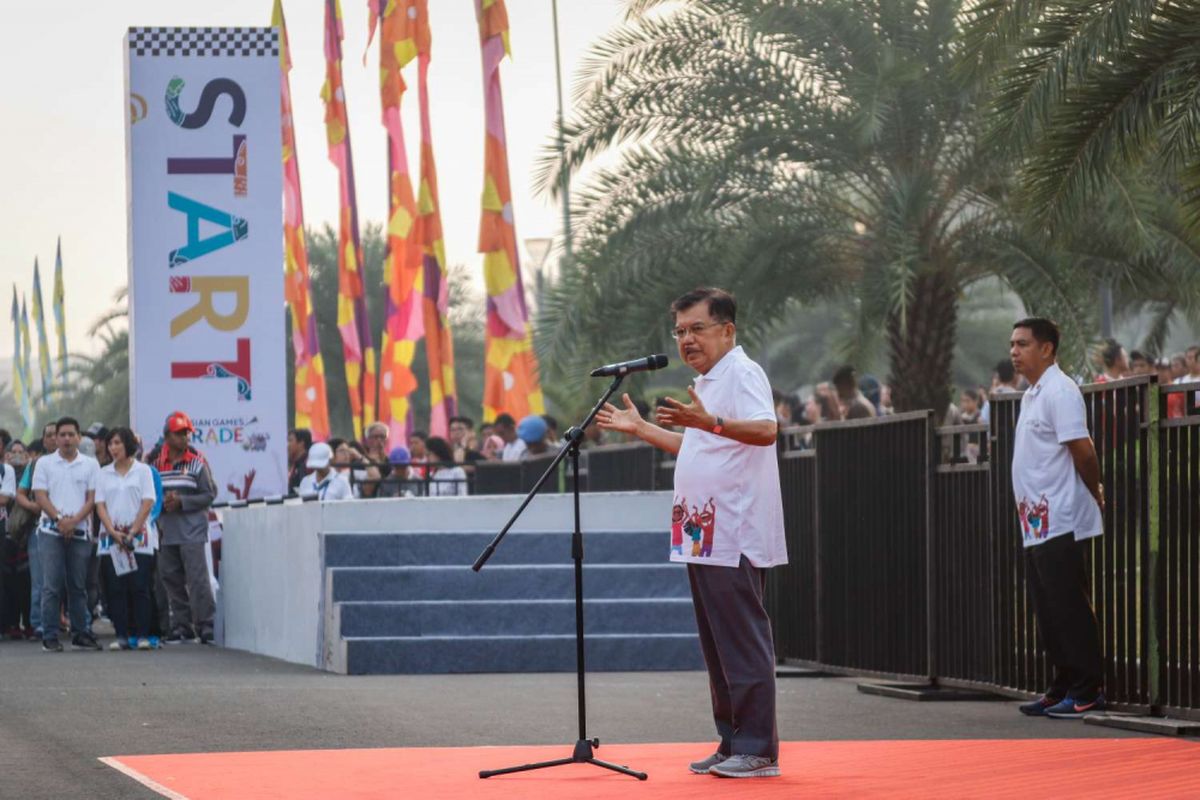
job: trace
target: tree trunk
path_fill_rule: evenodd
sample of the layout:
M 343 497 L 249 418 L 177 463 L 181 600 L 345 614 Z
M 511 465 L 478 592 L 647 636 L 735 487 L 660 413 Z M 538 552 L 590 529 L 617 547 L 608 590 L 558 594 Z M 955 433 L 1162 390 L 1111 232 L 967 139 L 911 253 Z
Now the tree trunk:
M 888 346 L 891 363 L 891 383 L 893 403 L 897 412 L 932 408 L 935 413 L 934 424 L 941 424 L 950 401 L 950 381 L 957 323 L 957 289 L 953 281 L 938 273 L 928 273 L 917 278 L 905 322 L 896 312 L 888 318 Z

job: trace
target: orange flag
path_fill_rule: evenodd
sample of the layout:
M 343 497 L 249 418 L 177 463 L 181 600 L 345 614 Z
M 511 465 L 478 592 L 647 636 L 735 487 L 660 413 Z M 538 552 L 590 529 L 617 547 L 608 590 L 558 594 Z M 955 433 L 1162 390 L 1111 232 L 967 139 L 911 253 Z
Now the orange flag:
M 321 92 L 326 108 L 325 120 L 329 157 L 338 170 L 340 206 L 338 263 L 339 281 L 337 325 L 342 339 L 345 368 L 355 439 L 361 439 L 364 427 L 375 420 L 376 377 L 375 354 L 365 298 L 351 146 L 341 66 L 343 31 L 339 0 L 326 0 L 325 27 L 326 81 Z
M 485 176 L 478 250 L 484 255 L 484 272 L 487 294 L 487 315 L 483 419 L 490 422 L 500 413 L 507 412 L 517 419 L 527 415 L 544 413 L 544 404 L 532 342 L 518 256 L 508 166 L 499 64 L 509 52 L 509 29 L 504 0 L 475 0 L 483 57 L 486 131 L 485 152 Z
M 417 55 L 418 39 L 429 37 L 427 17 L 417 0 L 368 0 L 371 17 L 371 34 L 378 25 L 380 36 L 380 73 L 382 121 L 388 135 L 389 193 L 388 248 L 384 274 L 387 287 L 380 384 L 380 420 L 388 423 L 392 443 L 406 443 L 411 421 L 410 395 L 418 386 L 411 367 L 417 344 L 424 334 L 424 323 L 422 311 L 423 279 L 421 252 L 416 237 L 417 210 L 408 163 L 400 108 L 407 87 L 401 72 Z
M 281 0 L 275 0 L 271 23 L 280 30 L 281 93 L 284 195 L 285 298 L 290 310 L 294 359 L 294 427 L 309 429 L 315 441 L 326 441 L 331 435 L 328 414 L 324 368 L 317 335 L 316 316 L 311 304 L 310 281 L 299 173 L 294 130 L 289 75 L 291 63 L 286 26 Z
M 423 311 L 431 406 L 429 429 L 431 435 L 448 437 L 449 418 L 457 414 L 457 403 L 452 334 L 449 316 L 449 284 L 442 228 L 429 107 L 428 70 L 431 58 L 431 38 L 426 35 L 417 37 L 418 55 L 418 89 L 421 131 L 420 184 L 418 195 L 417 239 L 422 253 L 424 285 Z M 427 20 L 429 0 L 419 0 L 422 18 Z

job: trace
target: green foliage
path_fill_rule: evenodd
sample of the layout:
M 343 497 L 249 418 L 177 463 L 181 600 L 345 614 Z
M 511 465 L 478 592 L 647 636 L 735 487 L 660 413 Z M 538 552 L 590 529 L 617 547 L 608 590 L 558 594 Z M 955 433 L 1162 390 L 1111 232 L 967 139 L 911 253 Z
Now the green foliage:
M 1111 0 L 1102 3 L 1073 0 L 1004 2 L 984 0 L 969 3 L 963 66 L 987 82 L 992 91 L 985 143 L 1009 155 L 1018 179 L 1017 201 L 1029 228 L 1048 232 L 1079 257 L 1076 263 L 1099 282 L 1113 287 L 1116 310 L 1127 318 L 1148 317 L 1145 338 L 1136 345 L 1160 354 L 1173 325 L 1183 321 L 1200 322 L 1200 76 L 1200 3 L 1190 0 Z
M 1149 164 L 1156 175 L 1167 176 L 1182 197 L 1185 223 L 1193 231 L 1200 227 L 1200 8 L 1198 0 L 972 0 L 968 5 L 966 69 L 990 80 L 994 89 L 990 112 L 989 142 L 1021 156 L 1020 184 L 1033 221 L 1050 229 L 1072 225 L 1120 177 Z
M 94 422 L 101 422 L 109 427 L 128 426 L 130 419 L 128 308 L 126 288 L 122 288 L 114 294 L 114 306 L 93 323 L 88 332 L 89 339 L 99 344 L 97 355 L 71 353 L 68 360 L 68 376 L 63 387 L 49 394 L 35 396 L 36 419 L 35 430 L 39 431 L 48 422 L 65 415 L 75 417 L 85 429 Z
M 739 339 L 757 353 L 769 340 L 771 327 L 797 310 L 832 309 L 849 333 L 835 357 L 867 363 L 883 349 L 899 408 L 943 407 L 948 400 L 960 299 L 978 282 L 998 275 L 1031 308 L 1059 316 L 1080 353 L 1092 321 L 1082 309 L 1093 294 L 1093 281 L 1069 258 L 1026 232 L 1007 212 L 1005 163 L 976 140 L 981 125 L 978 83 L 961 73 L 960 2 L 849 3 L 844 0 L 712 0 L 671 3 L 642 0 L 628 4 L 627 23 L 597 42 L 576 90 L 577 111 L 566 127 L 568 169 L 583 170 L 605 149 L 621 154 L 616 166 L 590 169 L 573 197 L 577 252 L 539 314 L 539 351 L 545 371 L 561 381 L 582 373 L 585 364 L 668 346 L 666 308 L 673 297 L 697 284 L 723 285 L 739 295 Z M 558 188 L 558 153 L 545 153 L 539 181 L 547 193 Z

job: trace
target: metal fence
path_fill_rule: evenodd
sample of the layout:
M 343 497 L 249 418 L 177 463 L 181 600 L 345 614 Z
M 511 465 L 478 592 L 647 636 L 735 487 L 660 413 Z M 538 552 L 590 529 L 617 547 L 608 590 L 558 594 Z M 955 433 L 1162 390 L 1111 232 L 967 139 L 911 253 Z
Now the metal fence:
M 1200 717 L 1200 546 L 1200 401 L 1200 382 L 1158 389 L 1158 435 L 1153 439 L 1149 459 L 1156 467 L 1160 479 L 1151 487 L 1150 508 L 1154 526 L 1151 536 L 1149 572 L 1154 578 L 1154 626 L 1151 630 L 1157 643 L 1151 668 L 1159 684 L 1158 704 L 1171 715 Z M 1184 415 L 1167 417 L 1173 398 Z
M 410 476 L 398 477 L 389 464 L 370 462 L 354 462 L 346 474 L 352 485 L 366 497 L 426 496 L 454 494 L 459 484 L 466 484 L 468 495 L 524 494 L 531 489 L 555 457 L 555 451 L 510 462 L 487 460 L 464 464 L 441 464 L 430 462 L 413 465 Z M 599 492 L 670 489 L 673 481 L 673 458 L 642 443 L 600 445 L 581 452 L 580 485 L 584 491 Z M 542 488 L 546 493 L 570 491 L 570 466 L 565 460 L 559 467 L 557 479 L 552 479 Z M 463 467 L 467 476 L 462 481 L 446 481 L 435 477 L 438 469 Z M 386 474 L 379 478 L 367 477 L 366 469 L 373 466 Z
M 952 686 L 984 687 L 1018 695 L 1044 690 L 1049 672 L 1025 582 L 1026 560 L 1011 487 L 1011 468 L 1020 394 L 993 398 L 990 424 L 932 428 L 928 416 L 913 415 L 795 429 L 784 436 L 780 462 L 791 564 L 772 573 L 768 594 L 781 659 L 854 673 L 925 677 Z M 1105 689 L 1110 702 L 1125 710 L 1200 717 L 1200 398 L 1200 383 L 1162 388 L 1148 377 L 1082 387 L 1106 493 L 1104 535 L 1090 541 L 1088 565 L 1105 658 Z M 1184 413 L 1167 418 L 1168 405 Z

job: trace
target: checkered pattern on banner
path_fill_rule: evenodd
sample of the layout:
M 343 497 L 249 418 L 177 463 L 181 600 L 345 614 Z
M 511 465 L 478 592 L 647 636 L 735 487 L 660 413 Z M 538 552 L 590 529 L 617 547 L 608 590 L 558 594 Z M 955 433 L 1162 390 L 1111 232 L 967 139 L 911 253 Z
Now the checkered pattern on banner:
M 131 53 L 138 56 L 192 56 L 205 57 L 234 56 L 278 56 L 278 39 L 276 30 L 272 28 L 253 27 L 188 28 L 141 27 L 129 29 L 128 40 Z

